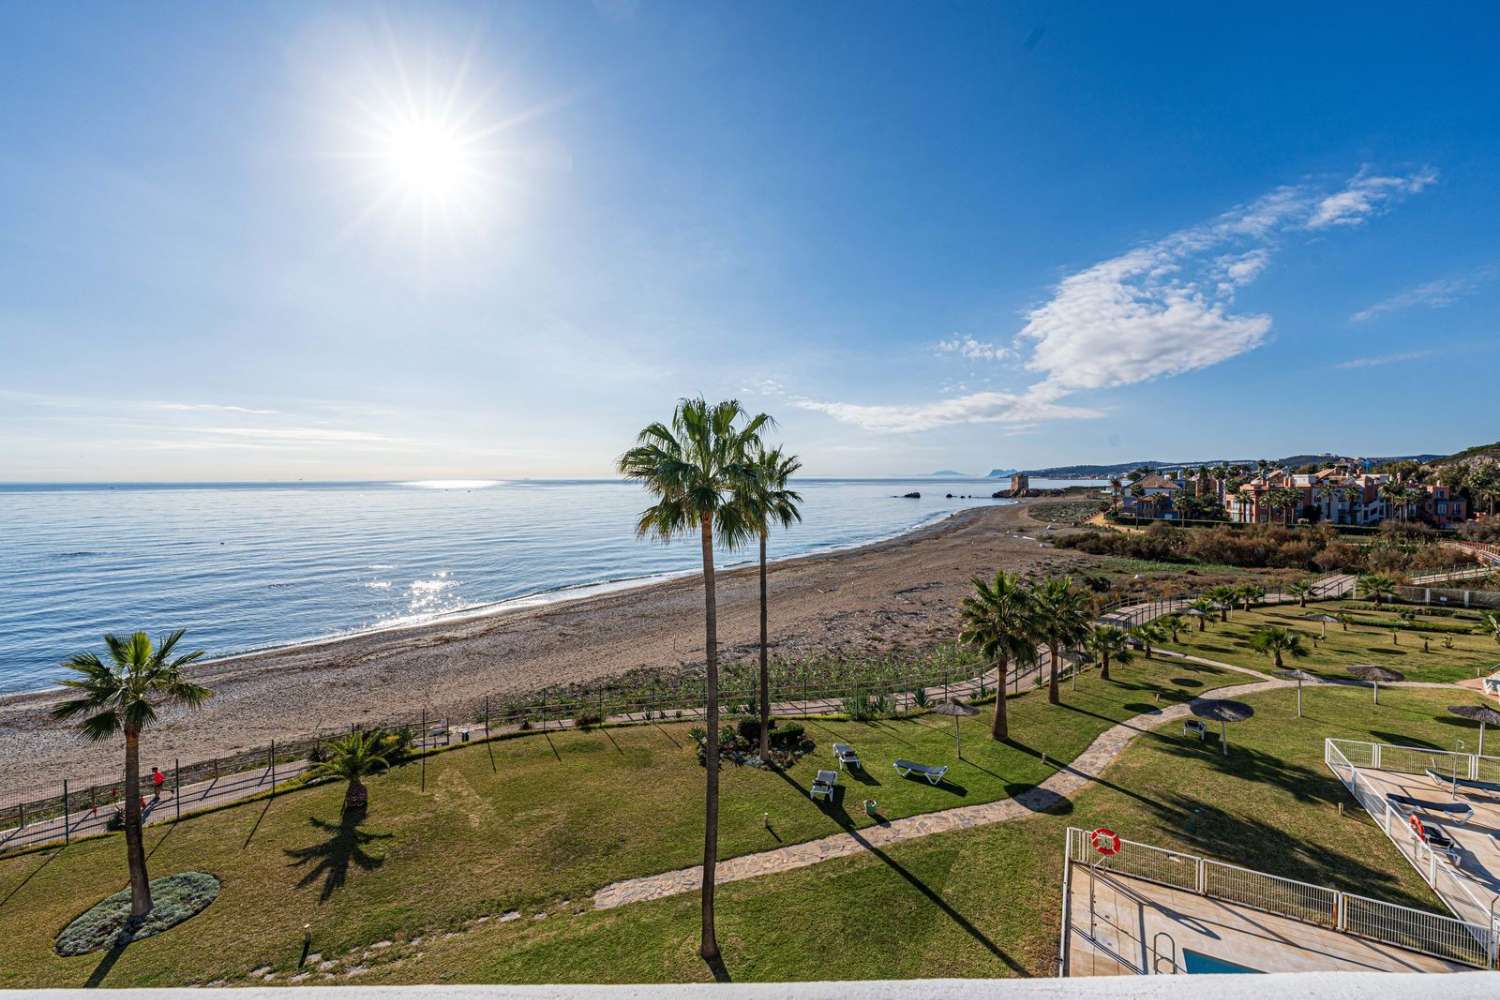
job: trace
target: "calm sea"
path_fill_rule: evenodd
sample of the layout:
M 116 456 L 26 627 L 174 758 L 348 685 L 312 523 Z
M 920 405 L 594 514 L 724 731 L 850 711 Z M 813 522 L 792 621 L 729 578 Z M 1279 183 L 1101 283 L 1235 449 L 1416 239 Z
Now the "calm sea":
M 552 599 L 560 592 L 691 571 L 698 566 L 698 548 L 691 540 L 665 545 L 635 539 L 633 521 L 648 499 L 639 486 L 613 480 L 341 484 L 0 486 L 0 692 L 44 688 L 64 675 L 58 663 L 75 652 L 99 648 L 105 631 L 189 629 L 189 646 L 217 655 L 409 622 L 519 599 Z M 896 534 L 990 499 L 1001 482 L 981 480 L 807 480 L 796 483 L 803 497 L 804 523 L 772 536 L 772 558 L 853 545 Z M 722 553 L 725 563 L 750 561 L 754 552 Z M 921 500 L 896 498 L 916 489 Z

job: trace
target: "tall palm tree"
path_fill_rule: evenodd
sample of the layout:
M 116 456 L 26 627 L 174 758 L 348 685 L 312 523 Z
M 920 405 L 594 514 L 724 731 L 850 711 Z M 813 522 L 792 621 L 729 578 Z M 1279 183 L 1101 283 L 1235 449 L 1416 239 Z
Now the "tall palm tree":
M 1070 577 L 1053 577 L 1032 591 L 1034 639 L 1047 646 L 1049 657 L 1048 700 L 1050 704 L 1060 704 L 1058 669 L 1060 653 L 1063 648 L 1081 642 L 1087 635 L 1090 615 L 1087 595 L 1074 587 Z
M 788 487 L 789 480 L 802 466 L 797 456 L 784 454 L 780 446 L 769 449 L 756 447 L 750 457 L 751 480 L 737 490 L 737 499 L 743 508 L 748 527 L 758 536 L 759 550 L 760 631 L 759 669 L 759 705 L 760 719 L 759 750 L 762 760 L 770 760 L 770 707 L 768 653 L 768 584 L 767 557 L 768 535 L 774 523 L 786 528 L 801 520 L 800 508 L 801 496 Z
M 976 576 L 972 581 L 974 592 L 960 603 L 962 627 L 960 641 L 977 649 L 995 664 L 997 671 L 996 709 L 992 729 L 992 738 L 1000 742 L 1008 738 L 1008 723 L 1005 688 L 1011 662 L 1021 666 L 1034 663 L 1036 658 L 1031 593 L 1018 576 L 999 571 L 991 584 Z
M 368 803 L 368 791 L 362 779 L 389 767 L 400 746 L 399 738 L 379 728 L 366 731 L 357 731 L 328 744 L 325 758 L 305 772 L 309 779 L 330 778 L 347 781 L 347 786 L 343 806 L 345 812 L 364 810 Z
M 1267 626 L 1257 630 L 1250 638 L 1250 645 L 1253 650 L 1271 656 L 1275 667 L 1279 669 L 1284 667 L 1284 655 L 1303 657 L 1308 654 L 1300 635 L 1289 629 L 1278 626 Z
M 1100 678 L 1106 681 L 1110 679 L 1110 670 L 1111 662 L 1122 664 L 1130 662 L 1133 658 L 1129 643 L 1129 636 L 1123 629 L 1109 625 L 1092 625 L 1084 642 L 1086 651 L 1100 663 Z
M 750 418 L 738 400 L 710 404 L 701 398 L 680 400 L 670 423 L 654 422 L 641 431 L 634 446 L 621 457 L 618 468 L 625 477 L 640 481 L 657 500 L 638 517 L 637 536 L 653 536 L 665 542 L 676 536 L 698 533 L 701 550 L 705 611 L 706 816 L 702 883 L 700 956 L 709 963 L 719 961 L 714 915 L 719 801 L 719 725 L 716 587 L 713 549 L 715 537 L 732 546 L 744 543 L 751 529 L 735 496 L 754 476 L 751 457 L 770 418 L 763 413 Z
M 173 706 L 196 707 L 213 694 L 206 688 L 192 683 L 183 676 L 183 668 L 203 655 L 202 650 L 175 656 L 174 652 L 186 630 L 179 629 L 154 644 L 146 632 L 137 632 L 124 639 L 108 633 L 103 637 L 109 653 L 108 664 L 93 652 L 78 653 L 64 664 L 79 675 L 63 681 L 62 685 L 79 696 L 56 704 L 52 713 L 59 721 L 81 717 L 78 727 L 88 740 L 100 742 L 122 732 L 125 740 L 124 819 L 126 849 L 131 888 L 131 917 L 136 920 L 147 915 L 153 906 L 143 844 L 139 762 L 141 732 L 158 721 L 158 709 Z

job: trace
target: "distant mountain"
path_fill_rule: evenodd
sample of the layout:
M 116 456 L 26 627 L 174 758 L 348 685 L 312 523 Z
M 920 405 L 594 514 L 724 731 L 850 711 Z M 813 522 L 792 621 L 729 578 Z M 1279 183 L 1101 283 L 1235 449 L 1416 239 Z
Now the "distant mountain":
M 1039 478 L 1066 479 L 1070 478 L 1089 479 L 1100 479 L 1124 475 L 1138 468 L 1162 469 L 1167 468 L 1196 468 L 1201 465 L 1211 468 L 1221 464 L 1255 467 L 1257 459 L 1214 458 L 1188 461 L 1174 461 L 1146 460 L 1106 465 L 1076 465 L 1026 470 L 1027 475 Z M 1302 454 L 1273 459 L 1271 464 L 1293 468 L 1331 461 L 1342 457 L 1330 453 L 1320 454 Z M 1375 457 L 1366 459 L 1376 466 L 1402 460 L 1429 462 L 1443 458 L 1435 453 L 1404 456 Z M 1485 446 L 1500 451 L 1500 443 L 1495 446 Z M 1479 452 L 1485 449 L 1470 449 Z
M 1484 464 L 1500 460 L 1500 442 L 1470 447 L 1443 459 L 1439 464 Z
M 968 478 L 966 474 L 955 470 L 939 470 L 928 474 L 928 478 Z
M 988 474 L 987 478 L 1007 478 L 1015 474 L 1020 470 L 1014 469 L 993 469 Z

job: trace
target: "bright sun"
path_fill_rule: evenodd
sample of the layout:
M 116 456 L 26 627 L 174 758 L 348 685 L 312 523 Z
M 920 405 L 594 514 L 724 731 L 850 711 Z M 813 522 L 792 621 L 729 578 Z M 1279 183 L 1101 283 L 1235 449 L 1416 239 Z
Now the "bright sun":
M 391 123 L 381 143 L 381 154 L 391 173 L 391 180 L 406 196 L 430 203 L 450 202 L 477 179 L 478 159 L 472 148 L 473 138 L 464 135 L 456 124 L 428 114 L 406 115 Z

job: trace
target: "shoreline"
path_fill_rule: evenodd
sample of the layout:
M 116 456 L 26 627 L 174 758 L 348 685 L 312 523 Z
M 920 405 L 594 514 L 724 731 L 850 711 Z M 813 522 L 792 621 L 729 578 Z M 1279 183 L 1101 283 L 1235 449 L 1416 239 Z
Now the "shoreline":
M 402 618 L 385 623 L 253 647 L 197 661 L 196 670 L 247 658 L 313 649 L 351 640 L 459 623 L 633 591 L 701 575 L 701 569 L 687 569 L 545 588 L 497 601 L 484 602 L 428 615 Z M 801 552 L 768 560 L 768 568 L 792 561 L 855 551 L 913 535 L 975 510 L 1015 506 L 1018 500 L 986 498 L 985 504 L 938 512 L 904 529 L 858 541 L 823 545 Z M 0 692 L 0 713 L 10 704 L 66 690 L 58 683 L 39 687 Z M 715 567 L 720 576 L 759 565 L 755 557 Z
M 700 669 L 703 657 L 701 576 L 695 571 L 665 579 L 637 579 L 585 595 L 559 590 L 553 600 L 519 599 L 453 617 L 249 652 L 195 664 L 191 676 L 216 692 L 196 713 L 169 712 L 148 735 L 143 763 L 201 760 L 326 728 L 416 714 L 420 709 L 453 714 L 480 699 L 616 677 L 642 668 L 670 672 Z M 1025 502 L 964 508 L 884 539 L 770 561 L 773 655 L 796 659 L 817 655 L 872 655 L 921 651 L 951 639 L 958 601 L 975 573 L 1086 563 L 1090 558 L 1040 545 Z M 73 731 L 50 719 L 49 705 L 59 696 L 55 689 L 0 695 L 0 730 L 11 752 L 0 759 L 0 794 L 71 778 L 74 784 L 110 779 L 118 767 L 114 747 L 89 747 Z M 754 561 L 719 573 L 720 655 L 724 662 L 736 662 L 758 651 L 758 571 Z

